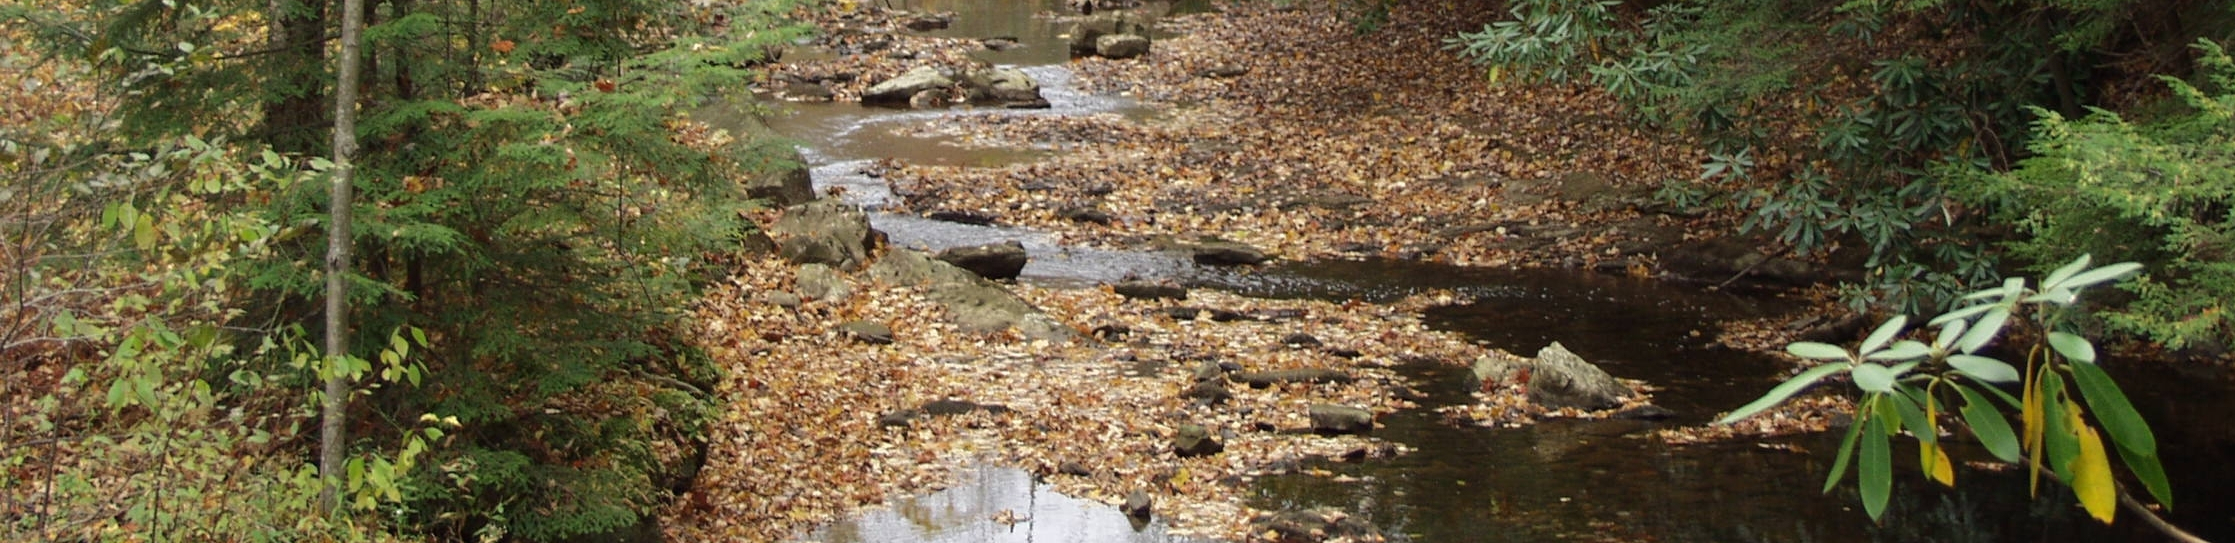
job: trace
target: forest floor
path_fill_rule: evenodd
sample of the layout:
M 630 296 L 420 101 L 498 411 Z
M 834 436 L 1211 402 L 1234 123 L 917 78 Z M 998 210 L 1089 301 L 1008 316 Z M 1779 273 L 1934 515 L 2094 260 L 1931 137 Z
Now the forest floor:
M 987 460 L 1032 471 L 1070 495 L 1115 504 L 1135 490 L 1153 495 L 1158 516 L 1179 534 L 1243 541 L 1261 514 L 1243 503 L 1248 480 L 1293 469 L 1306 457 L 1403 455 L 1403 446 L 1369 436 L 1312 434 L 1305 412 L 1315 402 L 1354 406 L 1381 413 L 1414 407 L 1412 386 L 1389 368 L 1424 361 L 1463 367 L 1482 359 L 1514 357 L 1424 325 L 1421 309 L 1460 301 L 1448 293 L 1429 293 L 1388 305 L 1254 299 L 1197 290 L 1186 300 L 1142 301 L 1100 290 L 1014 286 L 1015 293 L 1091 339 L 1061 344 L 960 332 L 920 288 L 877 285 L 864 274 L 848 274 L 853 296 L 780 305 L 800 289 L 793 266 L 768 260 L 744 266 L 699 309 L 700 341 L 729 371 L 718 393 L 730 404 L 710 429 L 712 448 L 695 488 L 676 502 L 662 523 L 677 540 L 766 540 L 807 537 L 807 529 L 859 509 L 950 484 L 959 469 Z M 1568 88 L 1490 88 L 1470 65 L 1442 47 L 1444 39 L 1482 24 L 1436 7 L 1401 3 L 1380 32 L 1356 34 L 1345 16 L 1317 3 L 1299 10 L 1251 2 L 1162 22 L 1180 36 L 1158 40 L 1150 56 L 1133 60 L 1081 59 L 1071 65 L 1087 90 L 1131 95 L 1165 108 L 1152 122 L 1134 123 L 1113 115 L 1039 117 L 959 116 L 928 127 L 985 146 L 1059 146 L 1066 152 L 1034 162 L 995 168 L 961 168 L 887 162 L 884 173 L 914 212 L 963 211 L 1056 233 L 1070 244 L 1137 248 L 1150 239 L 1213 236 L 1269 249 L 1283 258 L 1402 257 L 1478 266 L 1571 266 L 1640 275 L 1657 274 L 1653 248 L 1674 240 L 1637 243 L 1636 231 L 1689 233 L 1686 217 L 1649 211 L 1651 186 L 1694 175 L 1696 154 L 1686 142 L 1634 129 L 1609 99 Z M 1294 384 L 1255 389 L 1235 383 L 1224 403 L 1208 404 L 1183 396 L 1207 363 L 1252 371 L 1322 367 L 1352 376 L 1350 383 Z M 1552 411 L 1527 403 L 1519 386 L 1483 390 L 1476 406 L 1447 413 L 1453 424 L 1519 425 L 1546 416 L 1603 417 L 1612 412 Z M 864 80 L 918 63 L 951 62 L 979 42 L 929 39 L 914 61 L 848 56 Z M 943 399 L 1006 407 L 886 426 L 880 418 Z M 1172 452 L 1172 437 L 1182 425 L 1201 425 L 1225 444 L 1221 454 L 1182 458 Z M 891 344 L 860 343 L 837 328 L 858 319 L 891 326 Z M 1776 339 L 1777 329 L 1758 327 L 1726 339 L 1754 346 Z M 1245 319 L 1174 318 L 1180 307 L 1220 309 Z M 1778 430 L 1821 424 L 1821 412 L 1778 418 Z M 1065 210 L 1096 208 L 1114 219 L 1106 223 L 1069 220 Z

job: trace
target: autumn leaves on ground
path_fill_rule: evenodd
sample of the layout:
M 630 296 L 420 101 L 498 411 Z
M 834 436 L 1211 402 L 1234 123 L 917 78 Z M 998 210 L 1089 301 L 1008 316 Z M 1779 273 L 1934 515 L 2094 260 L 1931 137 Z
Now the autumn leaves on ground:
M 784 539 L 858 508 L 952 484 L 957 469 L 979 461 L 1013 465 L 1041 475 L 1068 494 L 1115 504 L 1137 490 L 1154 496 L 1158 516 L 1182 533 L 1237 540 L 1252 537 L 1242 496 L 1249 479 L 1310 456 L 1403 454 L 1403 448 L 1365 436 L 1304 433 L 1311 404 L 1340 404 L 1383 413 L 1409 407 L 1410 384 L 1387 368 L 1404 363 L 1466 364 L 1511 356 L 1423 326 L 1418 310 L 1457 300 L 1430 295 L 1388 305 L 1250 299 L 1198 290 L 1183 300 L 1136 300 L 1100 289 L 1012 288 L 1025 299 L 1088 339 L 1061 344 L 961 331 L 919 288 L 884 285 L 851 273 L 852 296 L 799 301 L 795 268 L 777 261 L 748 264 L 704 300 L 699 340 L 729 370 L 718 394 L 730 403 L 710 433 L 712 446 L 696 485 L 667 511 L 665 526 L 679 541 Z M 1358 257 L 1420 258 L 1469 265 L 1596 265 L 1631 273 L 1653 273 L 1654 257 L 1624 236 L 1631 231 L 1680 228 L 1679 219 L 1567 196 L 1551 179 L 1586 177 L 1586 191 L 1638 195 L 1647 186 L 1694 171 L 1691 148 L 1631 128 L 1607 99 L 1562 89 L 1488 90 L 1473 68 L 1443 48 L 1443 39 L 1481 24 L 1425 4 L 1401 3 L 1379 33 L 1354 34 L 1350 20 L 1322 3 L 1299 9 L 1250 2 L 1160 23 L 1179 36 L 1159 40 L 1148 57 L 1128 60 L 1082 59 L 1070 65 L 1087 91 L 1137 96 L 1161 110 L 1151 122 L 1115 117 L 955 115 L 927 123 L 895 123 L 892 130 L 956 135 L 969 144 L 1000 147 L 1059 146 L 1066 152 L 1034 162 L 990 169 L 881 163 L 910 213 L 961 212 L 1052 232 L 1067 243 L 1132 249 L 1209 236 L 1256 245 L 1291 259 Z M 1351 377 L 1345 382 L 1230 387 L 1230 398 L 1214 402 L 1190 390 L 1201 372 L 1330 368 Z M 1521 399 L 1518 386 L 1490 386 L 1479 406 L 1451 414 L 1455 423 L 1522 423 L 1547 413 Z M 906 60 L 843 58 L 776 66 L 776 73 L 830 71 L 834 62 L 862 75 L 899 73 Z M 1182 458 L 1173 451 L 1173 435 L 1194 424 L 1225 444 L 1223 453 Z M 936 400 L 1006 407 L 897 421 L 890 417 Z M 922 39 L 924 62 L 952 61 L 979 42 L 950 39 Z M 889 325 L 890 344 L 859 341 L 838 329 L 849 320 Z M 1518 243 L 1520 229 L 1562 229 L 1554 243 Z M 1104 220 L 1076 221 L 1080 209 L 1096 210 Z

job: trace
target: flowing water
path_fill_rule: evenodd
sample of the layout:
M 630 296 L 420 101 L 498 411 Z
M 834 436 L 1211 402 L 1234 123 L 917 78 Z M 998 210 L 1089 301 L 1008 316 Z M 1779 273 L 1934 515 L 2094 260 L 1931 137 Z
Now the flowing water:
M 1052 285 L 1091 285 L 1130 275 L 1179 278 L 1196 286 L 1257 296 L 1386 302 L 1431 289 L 1452 290 L 1471 302 L 1429 311 L 1430 324 L 1524 356 L 1556 340 L 1617 376 L 1644 380 L 1659 388 L 1655 403 L 1677 412 L 1669 421 L 1549 421 L 1522 428 L 1462 428 L 1439 420 L 1431 408 L 1470 401 L 1461 368 L 1422 365 L 1401 368 L 1428 396 L 1421 409 L 1389 414 L 1375 436 L 1415 448 L 1412 454 L 1360 463 L 1319 462 L 1312 466 L 1349 477 L 1283 475 L 1253 483 L 1253 505 L 1264 508 L 1333 506 L 1364 516 L 1398 539 L 1441 541 L 2155 541 L 2158 537 L 2130 521 L 2105 529 L 2079 516 L 2069 498 L 2026 499 L 2023 476 L 1961 469 L 1962 488 L 1948 491 L 1901 477 L 1885 528 L 1867 522 L 1849 486 L 1826 495 L 1819 492 L 1837 434 L 1673 447 L 1647 437 L 1653 430 L 1702 422 L 1767 390 L 1781 363 L 1766 357 L 1714 347 L 1715 322 L 1780 314 L 1792 308 L 1774 298 L 1704 292 L 1694 287 L 1581 272 L 1469 269 L 1396 261 L 1290 263 L 1244 272 L 1199 268 L 1173 255 L 1063 247 L 1040 231 L 942 222 L 903 214 L 874 212 L 871 221 L 897 244 L 934 249 L 1018 240 L 1033 254 L 1023 280 Z M 839 104 L 780 105 L 768 125 L 801 142 L 818 190 L 844 186 L 846 199 L 877 212 L 893 203 L 890 189 L 863 170 L 875 160 L 987 167 L 1030 161 L 1059 149 L 970 149 L 949 138 L 905 136 L 895 128 L 957 115 L 1075 115 L 1112 112 L 1143 119 L 1153 112 L 1126 99 L 1086 95 L 1071 88 L 1059 28 L 1033 14 L 1061 9 L 1056 1 L 914 0 L 909 9 L 958 12 L 945 36 L 1014 38 L 1025 47 L 986 55 L 992 63 L 1021 66 L 1042 84 L 1050 110 L 890 110 Z M 1072 541 L 1117 542 L 1179 541 L 1155 525 L 1132 525 L 1112 507 L 1062 496 L 1015 469 L 982 465 L 954 487 L 826 526 L 815 537 L 842 542 Z M 2225 371 L 2129 370 L 2118 375 L 2157 430 L 2180 502 L 2171 520 L 2211 538 L 2235 540 L 2235 425 L 2232 381 Z M 1014 524 L 987 521 L 1000 511 L 1012 512 Z

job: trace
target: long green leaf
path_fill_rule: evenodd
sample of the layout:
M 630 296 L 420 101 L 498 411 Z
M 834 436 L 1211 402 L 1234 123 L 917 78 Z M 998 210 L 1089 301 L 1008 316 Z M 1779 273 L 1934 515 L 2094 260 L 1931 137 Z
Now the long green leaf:
M 2063 332 L 2050 332 L 2047 337 L 2048 343 L 2060 354 L 2071 360 L 2093 365 L 2097 359 L 2097 353 L 2091 342 L 2080 336 Z
M 1827 476 L 1822 492 L 1828 493 L 1840 483 L 1848 470 L 1854 448 L 1865 424 L 1861 419 L 1849 424 L 1846 434 L 1843 438 L 1835 457 L 1835 462 Z M 1859 417 L 1867 417 L 1868 409 L 1858 408 L 1855 414 Z M 1866 399 L 1865 406 L 1870 401 Z
M 1862 453 L 1859 466 L 1861 494 L 1867 514 L 1875 521 L 1881 518 L 1890 494 L 1892 465 L 1887 436 L 1878 417 L 1872 417 L 1866 424 L 1861 443 Z
M 1897 315 L 1884 323 L 1870 334 L 1858 348 L 1856 352 L 1865 356 L 1876 351 L 1889 342 L 1905 327 L 1908 319 L 1907 315 Z
M 2117 279 L 2142 269 L 2142 265 L 2132 262 L 2125 262 L 2105 266 L 2084 272 L 2074 276 L 2061 285 L 2066 288 L 2077 290 L 2096 284 Z
M 2011 314 L 2009 308 L 1998 306 L 1984 314 L 1975 326 L 1968 330 L 1958 343 L 1959 349 L 1965 353 L 1974 353 L 1982 348 L 1999 334 L 2006 323 Z
M 1968 386 L 1958 384 L 1954 386 L 1965 399 L 1965 404 L 1960 411 L 1965 423 L 1988 451 L 1998 459 L 2010 463 L 2018 463 L 2021 454 L 2016 435 L 1998 409 L 1982 395 Z
M 2119 447 L 2147 456 L 2156 456 L 2157 451 L 2153 432 L 2147 423 L 2132 406 L 2116 383 L 2100 367 L 2090 364 L 2070 364 L 2070 369 L 2086 403 L 2097 419 Z
M 1998 304 L 1989 303 L 1969 306 L 1951 311 L 1934 318 L 1927 324 L 1933 326 L 1941 326 L 1951 322 L 1966 321 L 1971 317 L 1987 312 L 2001 306 Z M 1999 289 L 1982 292 L 1999 293 Z
M 1860 363 L 1853 366 L 1852 372 L 1854 381 L 1857 387 L 1867 392 L 1873 392 L 1884 393 L 1893 391 L 1893 386 L 1896 376 L 1889 368 L 1873 363 Z
M 1936 337 L 1932 346 L 1934 349 L 1944 351 L 1954 345 L 1956 341 L 1966 329 L 1968 321 L 1958 319 L 1949 321 L 1944 324 Z
M 1949 356 L 1947 361 L 1951 366 L 1967 375 L 1983 381 L 1995 383 L 2012 383 L 2020 381 L 2022 377 L 2014 367 L 1997 359 L 1974 355 L 1959 354 Z
M 2041 289 L 2045 291 L 2060 287 L 2067 280 L 2086 268 L 2091 262 L 2092 255 L 2084 254 L 2069 263 L 2052 272 L 2041 281 Z
M 1819 360 L 1848 360 L 1851 354 L 1838 346 L 1817 342 L 1796 342 L 1788 345 L 1787 352 L 1803 358 Z
M 1771 389 L 1761 397 L 1716 420 L 1716 424 L 1728 424 L 1740 420 L 1781 403 L 1803 389 L 1827 376 L 1846 370 L 1850 365 L 1838 363 L 1820 365 L 1806 370 L 1790 378 Z
M 1887 401 L 1891 402 L 1898 413 L 1903 427 L 1908 429 L 1919 441 L 1927 444 L 1937 442 L 1938 433 L 1936 424 L 1926 416 L 1917 400 L 1923 394 L 1910 387 L 1903 387 L 1895 393 L 1886 395 Z
M 2122 446 L 2118 448 L 2120 459 L 2158 502 L 2168 509 L 2173 508 L 2173 500 L 2168 479 L 2161 464 L 2155 456 L 2139 454 Z
M 1932 349 L 1923 343 L 1912 340 L 1904 340 L 1895 343 L 1888 348 L 1867 354 L 1865 359 L 1883 361 L 1900 361 L 1916 359 L 1930 354 Z

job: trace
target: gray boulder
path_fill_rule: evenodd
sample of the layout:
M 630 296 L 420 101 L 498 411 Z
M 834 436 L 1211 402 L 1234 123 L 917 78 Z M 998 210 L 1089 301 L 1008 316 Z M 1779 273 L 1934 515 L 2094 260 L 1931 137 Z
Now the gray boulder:
M 857 208 L 832 199 L 822 199 L 787 208 L 783 216 L 769 228 L 770 237 L 776 240 L 780 255 L 793 262 L 801 264 L 820 263 L 843 269 L 855 268 L 867 262 L 869 249 L 874 245 L 874 236 L 866 214 Z
M 997 280 L 1008 280 L 1017 278 L 1028 262 L 1028 252 L 1020 242 L 1012 240 L 1004 243 L 952 248 L 941 252 L 936 258 L 940 260 L 972 272 L 983 278 Z
M 857 320 L 839 325 L 838 330 L 847 336 L 861 342 L 876 345 L 892 344 L 895 339 L 893 330 L 888 326 L 881 323 Z
M 815 263 L 802 265 L 797 272 L 796 285 L 800 295 L 828 303 L 836 303 L 851 296 L 853 291 L 849 283 L 832 268 L 826 264 Z
M 1606 372 L 1569 351 L 1557 341 L 1539 351 L 1529 381 L 1528 395 L 1531 402 L 1554 408 L 1573 407 L 1590 410 L 1604 409 L 1618 406 L 1631 391 Z
M 893 78 L 872 86 L 863 92 L 861 100 L 863 104 L 880 105 L 906 105 L 918 95 L 926 91 L 947 89 L 955 84 L 953 80 L 940 72 L 936 67 L 928 66 L 919 66 Z
M 970 271 L 936 259 L 923 252 L 909 249 L 893 249 L 868 269 L 871 279 L 885 284 L 927 287 L 932 299 L 947 308 L 954 316 L 955 322 L 968 332 L 991 333 L 1013 328 L 1028 338 L 1056 342 L 1069 341 L 1077 335 L 1072 329 L 1054 320 L 1012 293 Z
M 991 92 L 993 98 L 1002 102 L 1015 103 L 1045 102 L 1041 94 L 1041 86 L 1027 74 L 1016 68 L 1003 67 L 991 70 L 987 75 L 985 85 Z
M 1313 404 L 1308 409 L 1308 416 L 1313 430 L 1317 432 L 1336 434 L 1364 434 L 1372 431 L 1374 416 L 1371 411 L 1354 407 L 1331 404 Z
M 1126 516 L 1138 519 L 1146 519 L 1151 516 L 1153 503 L 1150 496 L 1146 492 L 1139 490 L 1133 490 L 1128 495 L 1120 509 Z
M 1066 33 L 1070 38 L 1070 51 L 1073 56 L 1087 56 L 1097 54 L 1097 45 L 1100 37 L 1121 33 L 1120 28 L 1128 26 L 1129 22 L 1117 16 L 1098 16 L 1075 22 Z
M 1113 34 L 1100 36 L 1095 41 L 1095 53 L 1099 56 L 1112 59 L 1127 59 L 1139 57 L 1148 53 L 1150 49 L 1151 43 L 1149 39 L 1143 36 L 1132 34 Z
M 1179 427 L 1175 433 L 1172 443 L 1175 454 L 1181 457 L 1205 456 L 1223 452 L 1223 444 L 1209 434 L 1208 430 L 1199 425 L 1187 424 Z

